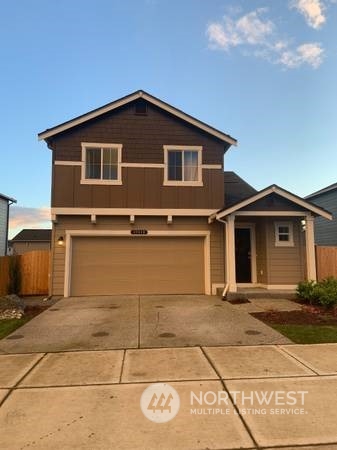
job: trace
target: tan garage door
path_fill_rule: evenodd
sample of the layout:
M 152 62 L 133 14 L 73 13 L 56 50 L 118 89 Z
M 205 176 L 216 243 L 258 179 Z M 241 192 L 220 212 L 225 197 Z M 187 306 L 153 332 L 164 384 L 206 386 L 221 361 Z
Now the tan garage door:
M 134 294 L 190 294 L 205 293 L 204 258 L 204 239 L 199 237 L 138 237 L 73 237 L 72 244 L 71 294 L 77 296 L 86 295 Z

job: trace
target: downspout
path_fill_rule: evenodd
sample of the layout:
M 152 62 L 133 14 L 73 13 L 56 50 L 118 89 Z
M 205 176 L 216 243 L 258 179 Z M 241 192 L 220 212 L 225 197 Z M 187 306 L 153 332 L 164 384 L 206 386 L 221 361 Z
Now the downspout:
M 9 208 L 11 204 L 17 203 L 17 201 L 13 199 L 9 199 L 7 203 L 7 214 L 6 231 L 5 248 L 5 255 L 8 255 L 8 242 L 9 224 Z

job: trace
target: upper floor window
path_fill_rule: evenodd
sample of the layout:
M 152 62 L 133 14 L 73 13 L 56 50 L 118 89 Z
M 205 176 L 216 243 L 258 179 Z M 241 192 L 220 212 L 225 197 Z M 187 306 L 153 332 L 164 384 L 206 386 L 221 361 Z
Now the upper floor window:
M 178 186 L 176 185 L 195 186 L 202 186 L 202 147 L 196 146 L 170 146 L 166 145 L 164 148 L 164 185 L 171 185 Z
M 81 183 L 86 184 L 122 184 L 121 175 L 121 158 L 122 144 L 106 144 L 86 143 L 82 143 L 82 172 Z
M 290 222 L 276 222 L 275 225 L 275 246 L 284 246 L 289 247 L 294 246 L 293 229 L 293 224 Z

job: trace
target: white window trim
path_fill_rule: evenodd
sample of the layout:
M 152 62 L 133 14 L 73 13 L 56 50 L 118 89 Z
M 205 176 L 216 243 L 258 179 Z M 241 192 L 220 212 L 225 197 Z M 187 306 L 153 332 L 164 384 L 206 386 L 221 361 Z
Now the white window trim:
M 294 240 L 293 223 L 291 222 L 285 222 L 281 221 L 283 222 L 276 222 L 274 223 L 275 231 L 275 246 L 278 247 L 294 247 Z M 279 227 L 283 227 L 281 226 L 290 228 L 289 229 L 289 240 L 287 241 L 280 241 L 279 238 Z
M 164 145 L 164 178 L 163 185 L 166 186 L 203 186 L 202 175 L 202 146 L 196 146 L 174 145 Z M 189 151 L 187 150 L 197 151 L 198 157 L 198 181 L 186 181 L 172 180 L 168 180 L 168 152 L 173 150 L 182 151 Z
M 122 185 L 122 168 L 121 164 L 122 158 L 122 144 L 108 143 L 94 143 L 82 142 L 81 145 L 82 149 L 81 172 L 81 179 L 80 184 L 100 185 Z M 118 153 L 117 168 L 117 180 L 93 179 L 88 179 L 85 177 L 86 171 L 86 149 L 88 147 L 100 149 L 105 148 L 116 148 Z

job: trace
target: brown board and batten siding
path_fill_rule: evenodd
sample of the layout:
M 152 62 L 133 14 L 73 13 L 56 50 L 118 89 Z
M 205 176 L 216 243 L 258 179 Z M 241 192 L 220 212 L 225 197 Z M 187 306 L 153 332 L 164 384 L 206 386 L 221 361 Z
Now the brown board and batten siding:
M 223 190 L 218 187 L 223 185 L 223 170 L 203 169 L 203 187 L 197 187 L 163 186 L 164 168 L 122 168 L 122 175 L 123 185 L 89 185 L 80 183 L 81 173 L 81 167 L 63 166 L 54 166 L 53 189 L 53 207 L 59 207 L 126 208 L 179 208 L 188 209 L 192 208 L 203 209 L 218 209 L 223 200 Z
M 54 225 L 55 229 L 53 244 L 54 248 L 53 256 L 53 273 L 51 291 L 53 295 L 63 295 L 64 291 L 65 261 L 65 247 L 57 245 L 58 236 L 65 236 L 66 230 L 81 230 L 92 231 L 115 230 L 130 230 L 134 228 L 162 231 L 167 231 L 168 234 L 175 231 L 210 231 L 210 261 L 211 283 L 224 284 L 224 254 L 222 250 L 224 247 L 224 236 L 222 225 L 218 223 L 208 224 L 207 218 L 197 217 L 173 217 L 173 224 L 167 224 L 167 217 L 136 217 L 136 221 L 134 225 L 129 224 L 129 217 L 121 216 L 97 216 L 97 224 L 91 224 L 89 216 L 64 216 L 60 222 Z M 129 239 L 137 239 L 137 237 L 130 237 Z
M 215 164 L 223 166 L 224 145 L 222 141 L 149 103 L 146 116 L 134 114 L 134 102 L 59 134 L 48 141 L 53 151 L 53 161 L 81 161 L 81 142 L 122 144 L 122 163 L 164 164 L 164 145 L 181 145 L 202 146 L 202 164 Z M 80 185 L 81 170 L 79 166 L 62 166 L 53 164 L 52 207 L 99 207 L 192 208 L 220 209 L 224 203 L 224 174 L 222 169 L 203 169 L 203 187 L 187 187 L 163 186 L 164 168 L 122 168 L 122 186 Z

